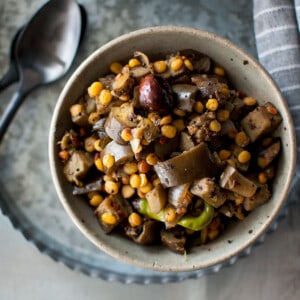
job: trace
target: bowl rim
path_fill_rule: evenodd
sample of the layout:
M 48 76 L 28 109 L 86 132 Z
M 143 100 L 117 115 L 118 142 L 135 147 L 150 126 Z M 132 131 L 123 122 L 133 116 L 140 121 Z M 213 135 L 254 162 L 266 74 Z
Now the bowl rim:
M 292 118 L 288 108 L 288 105 L 275 82 L 261 64 L 252 56 L 244 50 L 227 39 L 217 34 L 204 30 L 192 27 L 167 25 L 168 26 L 161 26 L 147 27 L 126 33 L 109 41 L 97 49 L 84 59 L 69 78 L 62 90 L 55 106 L 50 126 L 48 144 L 48 151 L 51 176 L 57 193 L 61 203 L 68 215 L 83 235 L 101 250 L 113 257 L 126 263 L 140 267 L 158 271 L 176 272 L 185 271 L 191 271 L 209 268 L 224 262 L 238 255 L 255 243 L 267 230 L 278 215 L 286 200 L 295 170 L 296 160 L 296 142 L 295 131 Z M 228 255 L 220 258 L 213 259 L 206 263 L 199 264 L 198 266 L 192 265 L 189 266 L 182 264 L 175 267 L 166 266 L 159 264 L 146 263 L 137 259 L 133 256 L 129 256 L 119 252 L 117 249 L 103 243 L 91 233 L 89 231 L 74 212 L 71 206 L 65 198 L 62 185 L 59 180 L 58 175 L 59 170 L 55 163 L 56 147 L 55 133 L 57 125 L 58 116 L 66 95 L 73 82 L 84 69 L 97 57 L 110 48 L 130 38 L 135 38 L 150 33 L 152 34 L 166 32 L 175 32 L 181 34 L 186 33 L 217 42 L 227 47 L 231 48 L 233 52 L 238 54 L 248 60 L 261 73 L 263 77 L 273 88 L 286 112 L 287 121 L 290 126 L 291 130 L 290 134 L 291 138 L 290 143 L 290 167 L 288 171 L 288 181 L 284 186 L 281 201 L 276 201 L 278 202 L 270 215 L 270 218 L 256 230 L 254 235 Z

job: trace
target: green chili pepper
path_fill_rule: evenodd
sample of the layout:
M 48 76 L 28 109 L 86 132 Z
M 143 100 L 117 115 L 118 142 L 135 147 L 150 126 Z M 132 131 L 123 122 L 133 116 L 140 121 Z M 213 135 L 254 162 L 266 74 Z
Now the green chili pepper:
M 187 228 L 195 231 L 199 231 L 206 227 L 208 225 L 209 225 L 213 218 L 214 214 L 214 208 L 206 202 L 204 200 L 204 209 L 202 213 L 198 216 L 196 217 L 189 216 L 185 216 L 180 219 L 177 224 Z
M 204 209 L 202 213 L 198 216 L 197 217 L 187 216 L 182 217 L 177 223 L 179 225 L 184 227 L 195 231 L 199 231 L 206 227 L 208 225 L 209 225 L 213 218 L 214 212 L 214 208 L 210 205 L 204 201 Z M 148 216 L 148 217 L 159 221 L 164 222 L 164 210 L 162 210 L 158 213 L 157 214 L 153 213 L 150 211 L 148 203 L 146 199 L 140 199 L 138 203 L 139 207 L 138 211 L 142 214 Z

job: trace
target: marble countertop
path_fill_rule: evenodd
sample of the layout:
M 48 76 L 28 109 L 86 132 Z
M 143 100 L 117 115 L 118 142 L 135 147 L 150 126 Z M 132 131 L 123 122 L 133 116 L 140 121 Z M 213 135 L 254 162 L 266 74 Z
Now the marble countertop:
M 72 270 L 48 257 L 45 253 L 41 253 L 33 243 L 28 242 L 20 232 L 14 229 L 7 217 L 0 214 L 0 299 L 10 300 L 59 299 L 115 299 L 122 294 L 123 300 L 131 299 L 133 295 L 141 299 L 231 299 L 252 299 L 300 299 L 300 234 L 300 201 L 289 208 L 288 216 L 280 222 L 276 231 L 268 235 L 262 245 L 254 247 L 250 255 L 240 259 L 233 265 L 197 279 L 186 280 L 182 282 L 159 285 L 124 284 L 117 282 L 111 282 L 85 275 L 77 270 Z M 55 101 L 68 76 L 59 81 L 36 91 L 29 95 L 8 132 L 0 151 L 0 195 L 9 200 L 8 207 L 16 203 L 19 210 L 35 224 L 43 226 L 47 237 L 54 233 L 56 239 L 59 243 L 67 231 L 69 243 L 79 240 L 73 247 L 82 246 L 73 224 L 69 223 L 55 195 L 45 161 L 47 157 L 47 132 Z M 253 30 L 251 1 L 241 0 L 234 2 L 230 0 L 221 1 L 215 0 L 163 1 L 155 0 L 146 2 L 114 0 L 101 1 L 95 0 L 80 0 L 87 10 L 89 19 L 86 36 L 74 63 L 73 71 L 86 56 L 109 40 L 129 31 L 155 25 L 186 25 L 212 31 L 229 39 L 256 57 L 256 53 Z M 16 31 L 44 1 L 40 0 L 19 1 L 15 0 L 0 0 L 0 77 L 8 66 L 8 54 L 10 42 Z M 16 86 L 12 86 L 0 94 L 0 114 L 8 102 Z M 41 181 L 32 191 L 33 181 L 37 180 Z M 24 232 L 30 235 L 29 224 Z M 37 100 L 43 97 L 43 102 Z M 34 125 L 39 121 L 39 126 Z

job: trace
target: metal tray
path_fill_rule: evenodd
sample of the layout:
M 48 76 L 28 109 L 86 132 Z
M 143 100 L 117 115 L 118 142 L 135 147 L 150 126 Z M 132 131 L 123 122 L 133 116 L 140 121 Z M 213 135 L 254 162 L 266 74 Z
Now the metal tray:
M 105 280 L 139 284 L 177 282 L 192 278 L 196 278 L 208 273 L 218 271 L 221 267 L 233 264 L 239 257 L 234 257 L 229 261 L 211 268 L 192 272 L 170 273 L 163 273 L 137 268 L 118 262 L 100 251 L 83 237 L 64 211 L 54 190 L 49 170 L 47 148 L 49 126 L 54 106 L 61 90 L 68 76 L 58 82 L 41 88 L 29 95 L 14 120 L 0 148 L 0 206 L 4 214 L 8 216 L 15 227 L 42 252 L 71 268 L 92 276 L 99 277 Z M 255 56 L 251 1 L 243 0 L 232 5 L 232 1 L 162 1 L 157 0 L 143 3 L 132 1 L 101 1 L 101 4 L 91 0 L 80 1 L 87 8 L 89 21 L 86 35 L 73 69 L 87 56 L 94 50 L 109 40 L 129 31 L 149 26 L 172 24 L 190 26 L 211 31 L 230 39 Z M 31 0 L 28 11 L 23 3 L 6 0 L 0 4 L 4 7 L 0 12 L 6 14 L 8 25 L 0 36 L 0 43 L 2 50 L 0 54 L 0 77 L 7 67 L 9 42 L 18 26 L 25 22 L 29 16 L 41 3 L 37 0 Z M 13 93 L 15 87 L 11 87 L 1 94 L 0 113 Z M 9 3 L 14 2 L 16 10 L 9 10 Z M 250 253 L 250 247 L 239 256 L 244 256 Z M 277 222 L 275 222 L 270 230 L 276 229 Z M 263 235 L 257 243 L 263 242 Z M 7 49 L 2 48 L 6 45 Z

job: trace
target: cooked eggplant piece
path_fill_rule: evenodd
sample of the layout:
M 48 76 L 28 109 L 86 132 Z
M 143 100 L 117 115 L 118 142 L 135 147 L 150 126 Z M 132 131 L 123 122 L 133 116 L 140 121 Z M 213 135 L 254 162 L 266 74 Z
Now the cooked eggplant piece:
M 186 75 L 188 74 L 184 74 L 180 76 L 175 78 L 172 80 L 172 84 L 191 84 L 190 76 Z
M 72 116 L 72 122 L 79 126 L 84 127 L 86 127 L 90 125 L 88 121 L 88 114 L 84 111 L 83 111 L 79 113 L 75 116 Z
M 182 110 L 185 111 L 190 112 L 192 111 L 195 100 L 196 95 L 198 91 L 198 89 L 195 85 L 187 84 L 174 84 L 173 86 L 172 84 L 172 89 L 175 94 L 177 98 L 177 107 Z
M 175 209 L 176 215 L 174 219 L 168 220 L 166 218 L 165 222 L 166 228 L 170 228 L 174 227 L 181 218 L 187 211 L 187 209 L 189 205 L 192 201 L 193 196 L 191 192 L 189 191 L 190 183 L 189 183 L 184 184 L 179 186 L 168 188 L 168 203 L 166 206 L 165 211 L 169 210 L 167 209 L 171 207 L 172 207 L 171 212 L 174 208 Z
M 220 187 L 216 184 L 212 178 L 202 178 L 202 179 L 195 181 L 192 185 L 190 190 L 192 194 L 193 194 L 200 197 L 206 201 L 209 204 L 216 208 L 221 207 L 219 206 L 223 205 L 226 200 L 226 195 L 225 193 L 221 191 Z
M 132 91 L 134 80 L 135 79 L 131 78 L 129 73 L 121 73 L 116 76 L 112 86 L 113 92 L 115 95 L 119 97 L 123 95 L 129 95 Z
M 260 184 L 255 194 L 251 197 L 249 197 L 245 198 L 243 205 L 245 210 L 248 211 L 254 210 L 254 209 L 263 204 L 267 202 L 268 202 L 271 197 L 271 193 L 269 190 L 267 185 L 265 184 Z
M 197 86 L 200 92 L 201 97 L 204 99 L 211 98 L 215 95 L 216 87 L 218 83 L 218 82 L 217 78 L 208 78 L 208 76 L 206 75 L 196 74 L 191 77 L 191 81 Z
M 219 209 L 218 211 L 222 214 L 226 216 L 228 218 L 232 218 L 234 216 L 235 210 L 234 204 L 230 202 L 226 201 Z
M 278 127 L 282 120 L 282 119 L 277 109 L 269 102 L 254 109 L 254 110 L 247 114 L 247 116 L 243 118 L 240 124 L 249 137 L 252 143 L 254 142 L 265 134 L 270 132 L 274 130 Z
M 81 147 L 83 143 L 80 139 L 78 133 L 72 130 L 68 131 L 70 132 L 66 132 L 59 143 L 61 150 L 63 150 L 72 149 L 70 150 L 76 149 Z
M 158 126 L 147 118 L 140 118 L 139 123 L 138 121 L 137 129 L 138 127 L 140 131 L 141 129 L 143 133 L 143 138 L 149 143 L 155 140 L 159 137 L 160 133 L 160 130 Z
M 207 111 L 200 115 L 196 115 L 192 116 L 187 126 L 188 132 L 191 136 L 193 136 L 197 143 L 198 143 L 206 141 L 210 141 L 213 137 L 217 135 L 219 133 L 210 130 L 209 127 L 211 121 L 216 119 L 216 116 L 215 112 L 214 112 Z
M 212 197 L 215 193 L 215 186 L 216 186 L 212 178 L 203 178 L 194 182 L 193 183 L 191 187 L 191 192 L 195 195 L 200 197 L 203 198 L 203 199 Z
M 236 97 L 231 100 L 226 102 L 224 106 L 224 108 L 230 111 L 230 119 L 234 121 L 239 120 L 243 119 L 242 118 L 256 107 L 254 104 L 254 106 L 246 105 L 244 101 L 241 98 L 237 97 Z
M 104 155 L 109 154 L 113 155 L 115 160 L 115 166 L 117 166 L 131 160 L 133 158 L 134 154 L 130 146 L 131 145 L 121 145 L 114 141 L 110 141 L 112 142 L 108 143 L 101 153 L 101 158 L 105 157 L 104 156 Z M 111 171 L 113 170 L 105 170 L 105 172 Z
M 187 207 L 190 203 L 192 199 L 189 189 L 189 188 L 191 184 L 190 183 L 186 183 L 181 185 L 169 188 L 168 191 L 168 203 L 172 204 L 176 209 L 183 208 L 187 208 Z
M 99 131 L 97 133 L 99 138 L 99 142 L 98 147 L 102 149 L 104 149 L 108 143 L 110 143 L 112 140 L 106 133 L 105 131 L 104 133 Z
M 186 57 L 187 58 L 192 62 L 193 66 L 193 72 L 198 73 L 205 73 L 209 71 L 211 66 L 211 59 L 206 55 L 200 52 L 193 49 L 183 49 L 185 50 L 181 50 L 180 53 L 181 55 Z
M 91 114 L 91 113 L 96 111 L 96 103 L 94 98 L 89 98 L 89 97 L 86 99 L 85 110 L 87 114 Z
M 257 160 L 258 164 L 259 167 L 264 168 L 265 168 L 271 164 L 273 160 L 277 157 L 280 152 L 281 147 L 281 143 L 279 139 L 276 139 L 269 147 L 259 152 Z
M 95 99 L 88 96 L 79 99 L 79 101 L 70 107 L 70 111 L 72 122 L 77 125 L 81 127 L 90 127 L 90 124 L 88 120 L 89 118 L 90 113 L 96 111 L 96 108 Z
M 65 176 L 68 181 L 73 182 L 78 186 L 82 185 L 80 180 L 85 177 L 85 176 L 94 163 L 94 159 L 92 154 L 80 150 L 76 150 L 78 151 L 74 151 L 64 167 L 63 171 Z
M 236 145 L 234 145 L 232 151 L 232 156 L 229 158 L 234 162 L 236 169 L 237 169 L 242 172 L 246 172 L 248 169 L 250 164 L 250 160 L 246 162 L 241 163 L 238 159 L 239 154 L 244 150 L 243 148 Z
M 101 191 L 103 188 L 103 181 L 102 177 L 100 178 L 98 178 L 98 179 L 88 183 L 81 187 L 75 186 L 73 190 L 73 195 L 79 195 L 86 194 L 90 192 Z
M 225 89 L 228 90 L 226 83 L 222 81 L 224 81 L 224 79 L 214 75 L 208 76 L 209 75 L 196 74 L 191 77 L 191 81 L 196 85 L 199 91 L 200 96 L 202 99 L 215 98 L 217 99 L 220 105 L 223 105 L 226 101 L 228 97 L 228 95 L 223 92 Z
M 160 180 L 164 187 L 170 187 L 179 185 L 199 179 L 205 177 L 210 177 L 215 175 L 217 171 L 217 166 L 213 161 L 212 156 L 210 152 L 206 143 L 200 143 L 200 144 L 185 152 L 168 160 L 162 162 L 158 162 L 154 167 L 155 170 Z
M 142 66 L 146 68 L 151 69 L 152 67 L 152 66 L 149 59 L 147 55 L 140 51 L 135 51 L 134 53 L 134 57 L 138 59 L 141 63 Z
M 160 135 L 160 131 L 158 127 L 152 122 L 149 119 L 141 117 L 136 127 L 131 130 L 132 139 L 129 142 L 133 152 L 137 155 L 143 150 L 142 142 L 143 140 L 147 142 L 149 144 L 156 139 Z
M 155 244 L 159 242 L 160 240 L 161 223 L 157 221 L 153 220 L 145 220 L 143 224 L 141 226 L 135 227 L 126 227 L 125 230 L 126 235 L 131 238 L 134 242 L 145 245 Z
M 108 136 L 112 139 L 121 144 L 125 143 L 121 136 L 120 136 L 123 129 L 127 127 L 132 128 L 136 126 L 137 124 L 136 116 L 134 112 L 133 106 L 129 104 L 124 104 L 126 105 L 122 105 L 119 107 L 112 107 L 110 112 L 104 125 L 105 130 Z
M 135 155 L 139 154 L 142 151 L 141 140 L 142 139 L 134 138 L 129 142 L 132 150 Z
M 97 145 L 103 149 L 104 149 L 107 144 L 112 140 L 108 135 L 105 130 L 105 123 L 107 119 L 108 118 L 101 118 L 100 120 L 96 122 L 93 126 L 93 131 L 97 133 L 99 140 L 99 144 Z
M 104 132 L 105 130 L 105 123 L 107 119 L 108 118 L 102 118 L 96 122 L 93 126 L 93 131 L 99 131 Z
M 138 118 L 135 113 L 134 111 L 134 107 L 132 103 L 125 103 L 116 108 L 118 108 L 119 109 L 115 111 L 115 117 L 122 123 L 128 127 L 135 127 L 137 124 Z
M 219 183 L 220 187 L 235 192 L 240 195 L 246 197 L 252 197 L 255 193 L 257 189 L 257 185 L 252 181 L 247 178 L 240 173 L 235 168 L 231 166 L 227 166 L 223 173 L 221 175 Z
M 191 136 L 186 132 L 182 132 L 180 133 L 179 144 L 179 150 L 183 152 L 189 150 L 195 146 L 195 145 L 194 141 L 193 141 Z
M 130 76 L 138 80 L 142 78 L 148 74 L 153 72 L 152 68 L 152 64 L 150 62 L 148 57 L 143 53 L 139 51 L 135 51 L 134 53 L 134 57 L 138 59 L 141 63 L 141 64 L 136 66 L 132 68 L 130 68 Z
M 159 184 L 153 188 L 150 192 L 146 193 L 146 197 L 151 213 L 157 214 L 158 213 L 164 208 L 167 201 L 167 193 L 165 189 L 163 188 L 161 184 Z
M 151 73 L 151 69 L 149 68 L 147 68 L 141 65 L 137 65 L 139 66 L 136 66 L 130 69 L 130 76 L 138 80 Z
M 106 154 L 110 154 L 114 156 L 116 165 L 123 164 L 128 161 L 132 159 L 134 154 L 133 153 L 130 146 L 128 145 L 121 145 L 115 142 L 116 141 L 111 141 L 110 143 L 106 145 L 105 149 L 101 152 L 101 157 L 102 157 Z
M 185 248 L 187 240 L 183 230 L 173 229 L 174 230 L 170 230 L 166 231 L 166 230 L 161 231 L 161 239 L 162 243 L 166 246 L 171 250 L 176 253 L 184 254 L 186 250 Z
M 122 222 L 127 219 L 129 215 L 132 211 L 132 208 L 128 202 L 119 194 L 115 195 L 111 195 L 105 198 L 95 210 L 95 214 L 98 218 L 102 228 L 107 233 L 111 232 L 112 230 Z M 109 215 L 111 220 L 115 221 L 113 222 L 106 222 L 105 218 L 101 216 L 105 215 L 103 214 Z
M 115 78 L 115 75 L 114 74 L 110 74 L 104 77 L 99 78 L 99 81 L 104 85 L 102 86 L 106 89 L 112 90 L 112 86 Z
M 107 104 L 103 104 L 99 101 L 96 102 L 96 110 L 99 115 L 104 116 L 108 115 L 113 107 L 117 107 L 123 104 L 124 102 L 119 99 L 115 97 L 113 97 L 111 101 L 107 106 Z
M 169 156 L 176 151 L 179 141 L 179 137 L 177 134 L 174 138 L 170 139 L 169 139 L 164 143 L 163 144 L 158 140 L 154 142 L 154 150 L 158 158 L 163 160 L 164 159 L 167 157 L 171 157 Z
M 172 63 L 177 59 L 182 59 L 179 53 L 172 54 L 167 57 L 166 62 L 168 66 L 167 71 L 161 74 L 159 74 L 165 78 L 176 77 L 183 75 L 186 71 L 187 70 L 183 63 L 182 65 L 179 69 L 173 70 L 173 68 L 171 68 Z
M 238 132 L 238 131 L 235 125 L 232 120 L 228 120 L 222 123 L 222 127 L 220 133 L 220 135 L 224 136 L 228 136 L 229 138 L 233 138 Z
M 213 160 L 217 166 L 220 170 L 225 168 L 227 162 L 225 160 L 221 160 L 219 155 L 218 152 L 214 151 L 213 153 L 212 151 Z

